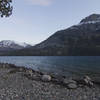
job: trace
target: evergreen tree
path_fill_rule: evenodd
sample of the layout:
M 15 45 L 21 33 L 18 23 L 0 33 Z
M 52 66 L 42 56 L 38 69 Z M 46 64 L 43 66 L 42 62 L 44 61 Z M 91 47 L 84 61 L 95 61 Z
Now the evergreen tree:
M 12 2 L 12 0 L 0 0 L 0 16 L 2 17 L 6 16 L 4 17 L 8 17 L 12 14 L 12 10 L 13 8 L 11 4 Z

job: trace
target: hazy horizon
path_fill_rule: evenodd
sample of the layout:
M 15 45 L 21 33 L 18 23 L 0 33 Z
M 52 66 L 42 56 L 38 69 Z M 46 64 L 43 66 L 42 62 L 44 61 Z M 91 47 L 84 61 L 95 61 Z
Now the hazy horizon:
M 0 41 L 3 40 L 14 40 L 20 42 L 24 42 L 32 44 L 36 44 L 46 39 L 54 33 L 59 30 L 65 29 L 75 24 L 77 24 L 81 21 L 80 20 L 89 15 L 95 13 L 100 14 L 100 1 L 98 0 L 93 1 L 89 0 L 83 0 L 85 1 L 79 0 L 75 1 L 71 0 L 20 0 L 22 1 L 18 0 L 15 1 L 13 0 L 13 7 L 14 7 L 12 16 L 11 16 L 8 18 L 1 18 L 0 21 Z

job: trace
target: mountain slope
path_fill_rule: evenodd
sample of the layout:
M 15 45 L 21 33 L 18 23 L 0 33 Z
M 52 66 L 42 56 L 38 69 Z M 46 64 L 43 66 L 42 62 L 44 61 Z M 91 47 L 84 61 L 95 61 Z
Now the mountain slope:
M 27 49 L 23 49 L 12 53 L 12 55 L 43 55 L 50 56 L 54 55 L 52 56 L 65 55 L 63 56 L 67 55 L 69 56 L 73 55 L 86 56 L 84 55 L 88 56 L 91 55 L 89 56 L 93 56 L 97 55 L 96 56 L 100 55 L 100 14 L 93 14 L 81 20 L 79 24 L 72 26 L 64 30 L 59 31 L 55 33 L 50 37 L 46 40 L 42 42 L 41 43 Z

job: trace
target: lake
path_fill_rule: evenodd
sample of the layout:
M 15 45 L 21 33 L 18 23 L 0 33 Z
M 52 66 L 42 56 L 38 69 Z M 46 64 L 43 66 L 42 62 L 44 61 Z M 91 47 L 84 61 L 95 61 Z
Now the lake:
M 35 70 L 41 70 L 41 71 L 53 73 L 58 74 L 67 75 L 65 76 L 74 74 L 78 75 L 89 74 L 95 75 L 93 74 L 100 74 L 100 56 L 1 56 L 0 58 L 0 62 L 5 63 L 9 63 L 21 66 L 23 66 L 34 69 Z

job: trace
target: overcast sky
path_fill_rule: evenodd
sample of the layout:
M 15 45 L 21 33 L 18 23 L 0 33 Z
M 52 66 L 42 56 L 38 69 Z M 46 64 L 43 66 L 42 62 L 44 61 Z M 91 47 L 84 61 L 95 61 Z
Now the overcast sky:
M 100 0 L 13 0 L 13 7 L 14 7 L 12 16 L 8 18 L 0 18 L 0 40 L 13 40 L 21 42 L 25 42 L 29 43 L 34 44 L 38 43 L 44 40 L 54 33 L 59 30 L 68 28 L 68 27 L 79 23 L 81 19 L 91 14 L 96 13 L 100 14 Z

